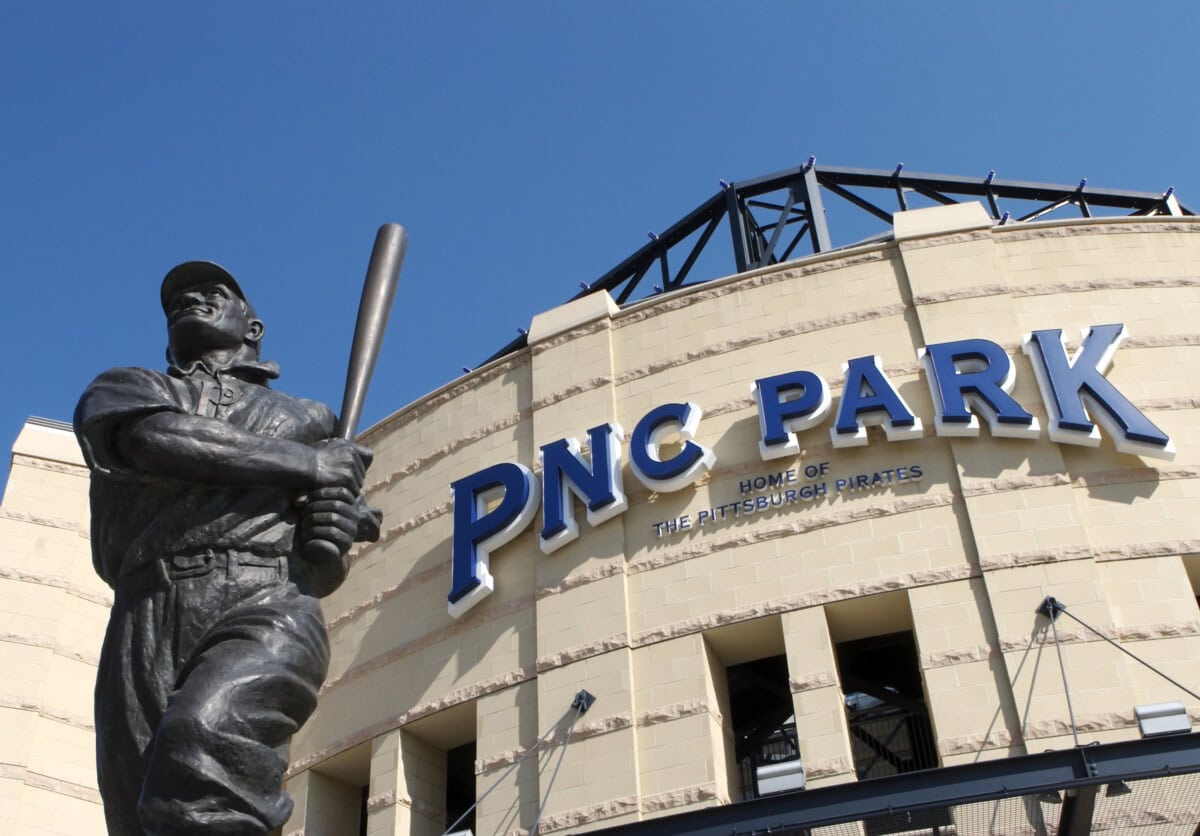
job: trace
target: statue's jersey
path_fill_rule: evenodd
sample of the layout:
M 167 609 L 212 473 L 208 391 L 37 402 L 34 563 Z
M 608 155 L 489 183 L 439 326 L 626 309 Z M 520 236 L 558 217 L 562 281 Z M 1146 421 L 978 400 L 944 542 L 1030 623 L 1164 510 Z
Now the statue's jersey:
M 199 364 L 165 373 L 141 368 L 114 368 L 100 375 L 85 391 L 75 411 L 74 424 L 86 461 L 91 469 L 92 545 L 96 571 L 112 587 L 120 579 L 158 559 L 232 549 L 268 557 L 286 556 L 293 550 L 296 493 L 270 485 L 206 486 L 170 479 L 170 474 L 140 474 L 123 462 L 114 440 L 118 425 L 157 412 L 166 411 L 211 417 L 258 435 L 310 444 L 331 437 L 335 419 L 330 409 L 319 402 L 291 397 L 266 387 L 267 379 L 279 375 L 274 364 L 243 363 L 213 372 Z

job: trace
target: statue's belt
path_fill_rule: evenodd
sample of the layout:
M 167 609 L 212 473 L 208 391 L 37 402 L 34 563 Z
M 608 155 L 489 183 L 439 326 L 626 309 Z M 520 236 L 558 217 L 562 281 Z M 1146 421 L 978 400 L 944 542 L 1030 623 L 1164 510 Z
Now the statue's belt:
M 126 594 L 136 594 L 157 587 L 165 587 L 176 581 L 208 575 L 215 570 L 221 570 L 228 576 L 235 576 L 245 569 L 273 569 L 280 579 L 286 578 L 288 573 L 288 555 L 262 555 L 240 550 L 205 549 L 201 551 L 176 554 L 152 561 L 119 581 L 118 588 Z

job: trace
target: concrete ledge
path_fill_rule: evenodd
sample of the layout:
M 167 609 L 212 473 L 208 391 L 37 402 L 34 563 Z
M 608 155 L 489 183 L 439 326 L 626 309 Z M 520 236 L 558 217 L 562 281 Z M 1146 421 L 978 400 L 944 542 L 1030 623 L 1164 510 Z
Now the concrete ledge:
M 599 291 L 569 302 L 563 305 L 535 316 L 529 329 L 528 342 L 531 346 L 582 325 L 604 318 L 610 318 L 621 310 L 607 291 Z
M 963 203 L 918 209 L 895 213 L 893 217 L 894 239 L 897 241 L 939 234 L 989 228 L 995 223 L 984 208 L 982 204 L 976 201 Z
M 76 438 L 69 425 L 57 426 L 47 426 L 36 419 L 32 419 L 24 425 L 13 447 L 12 452 L 33 457 L 83 466 L 84 460 Z

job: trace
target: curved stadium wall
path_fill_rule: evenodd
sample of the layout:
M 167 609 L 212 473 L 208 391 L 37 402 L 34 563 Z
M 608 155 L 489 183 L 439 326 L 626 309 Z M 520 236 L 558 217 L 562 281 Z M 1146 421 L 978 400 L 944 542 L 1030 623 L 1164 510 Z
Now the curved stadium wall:
M 1200 223 L 1185 215 L 998 224 L 967 205 L 900 212 L 890 239 L 810 256 L 618 306 L 598 291 L 536 317 L 523 346 L 399 411 L 363 435 L 376 452 L 369 498 L 386 512 L 383 540 L 357 550 L 347 584 L 323 602 L 334 653 L 318 712 L 293 741 L 288 786 L 297 803 L 284 834 L 436 834 L 470 826 L 476 834 L 667 827 L 691 833 L 698 816 L 733 815 L 723 833 L 766 829 L 822 795 L 924 775 L 949 793 L 957 770 L 1013 764 L 1005 782 L 1045 751 L 1094 753 L 1140 741 L 1135 706 L 1182 700 L 1189 729 L 1200 702 L 1080 625 L 1084 623 L 1194 691 L 1200 653 L 1200 458 L 1196 451 L 1200 370 Z M 94 769 L 90 695 L 110 593 L 91 570 L 87 537 L 87 474 L 69 426 L 31 419 L 15 443 L 0 525 L 0 832 L 101 833 Z M 610 421 L 625 428 L 620 475 L 629 508 L 591 525 L 580 500 L 568 497 L 580 534 L 547 555 L 539 545 L 540 516 L 489 555 L 494 591 L 448 612 L 455 527 L 450 485 L 501 464 L 523 464 L 545 483 L 539 449 L 575 437 L 590 460 L 589 431 Z M 1021 340 L 1026 332 L 1060 328 L 1074 352 L 1081 328 L 1115 322 L 1125 329 L 1107 380 L 1175 443 L 1174 459 L 1120 452 L 1107 429 L 1093 447 L 1050 439 L 1051 415 Z M 798 433 L 796 453 L 764 460 L 754 381 L 809 370 L 829 381 L 835 413 L 845 401 L 843 363 L 871 355 L 924 427 L 903 441 L 871 426 L 861 447 L 833 445 L 834 414 Z M 991 340 L 1016 368 L 1013 397 L 1043 425 L 1034 438 L 938 435 L 929 378 L 917 349 L 956 340 Z M 1091 827 L 1149 835 L 1194 833 L 1200 796 L 1195 762 L 1190 774 L 1131 783 L 1132 793 L 1095 795 Z M 667 404 L 691 402 L 703 412 L 694 437 L 716 460 L 688 484 L 646 489 L 630 464 L 643 418 Z M 1051 832 L 1085 794 L 1053 807 L 1031 795 L 896 821 L 812 832 L 876 833 L 955 825 L 958 833 Z M 1054 623 L 1036 611 L 1050 595 L 1068 607 Z M 596 697 L 586 714 L 571 707 L 582 690 Z M 497 510 L 498 497 L 484 493 L 477 516 Z M 668 460 L 682 449 L 668 436 L 658 452 Z M 778 820 L 750 814 L 776 799 Z M 473 817 L 453 822 L 479 797 Z
M 1145 660 L 1194 688 L 1200 628 L 1194 584 L 1200 568 L 1200 484 L 1195 444 L 1200 372 L 1200 226 L 1194 218 L 1118 218 L 998 225 L 957 205 L 898 214 L 895 239 L 839 250 L 660 295 L 619 309 L 604 292 L 592 294 L 534 318 L 527 348 L 486 365 L 384 420 L 362 437 L 376 452 L 368 495 L 385 512 L 385 536 L 357 553 L 348 582 L 325 602 L 334 658 L 317 714 L 294 740 L 289 785 L 298 805 L 286 832 L 340 833 L 362 808 L 367 833 L 442 833 L 468 804 L 499 780 L 468 820 L 476 833 L 597 829 L 741 800 L 771 791 L 763 766 L 799 762 L 809 789 L 915 768 L 938 767 L 1065 748 L 1085 743 L 1138 738 L 1134 706 L 1182 699 L 1193 717 L 1200 704 L 1071 619 L 1049 620 L 1035 611 L 1047 596 Z M 538 546 L 541 517 L 489 556 L 495 590 L 454 618 L 447 611 L 454 529 L 450 484 L 499 462 L 523 463 L 541 477 L 538 450 L 562 438 L 589 439 L 588 430 L 610 421 L 630 430 L 655 407 L 687 401 L 703 410 L 694 440 L 715 454 L 713 466 L 680 490 L 652 492 L 635 479 L 622 443 L 627 510 L 591 527 L 579 500 L 570 498 L 580 536 L 547 555 Z M 1107 379 L 1175 443 L 1174 460 L 1120 453 L 1107 431 L 1095 447 L 1049 440 L 1047 407 L 1021 339 L 1032 330 L 1061 329 L 1074 352 L 1082 328 L 1121 322 L 1127 335 Z M 921 432 L 893 442 L 871 427 L 864 447 L 833 446 L 829 419 L 799 433 L 796 456 L 763 460 L 754 380 L 808 369 L 828 379 L 837 411 L 846 360 L 877 355 L 887 379 L 924 425 Z M 923 346 L 968 338 L 1000 344 L 1016 368 L 1014 398 L 1042 423 L 1036 438 L 950 437 L 936 433 L 930 381 L 917 356 Z M 581 689 L 597 699 L 582 717 L 570 706 Z M 681 450 L 677 437 L 660 448 L 663 458 Z M 1061 676 L 1052 629 L 1063 647 Z

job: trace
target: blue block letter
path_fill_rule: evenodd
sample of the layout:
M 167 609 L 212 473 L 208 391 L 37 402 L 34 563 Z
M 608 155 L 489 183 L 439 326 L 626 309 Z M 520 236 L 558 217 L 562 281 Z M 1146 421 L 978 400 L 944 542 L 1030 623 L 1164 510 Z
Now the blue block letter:
M 1034 331 L 1023 340 L 1023 350 L 1030 357 L 1049 415 L 1049 435 L 1054 442 L 1093 446 L 1099 445 L 1100 435 L 1091 418 L 1102 424 L 1120 452 L 1171 460 L 1176 452 L 1169 438 L 1118 391 L 1104 376 L 1120 343 L 1128 336 L 1122 324 L 1093 325 L 1084 331 L 1083 342 L 1071 360 L 1067 358 L 1064 338 L 1060 329 Z
M 632 435 L 630 446 L 631 469 L 636 477 L 650 490 L 660 492 L 672 492 L 691 484 L 706 470 L 715 465 L 716 458 L 712 451 L 693 441 L 703 411 L 692 402 L 664 404 L 650 411 L 639 421 Z M 677 432 L 684 440 L 682 448 L 676 455 L 665 461 L 661 459 L 659 448 L 662 436 L 672 431 Z
M 452 587 L 449 596 L 449 614 L 456 618 L 493 591 L 494 582 L 489 570 L 489 556 L 491 551 L 510 541 L 524 529 L 536 514 L 538 488 L 537 479 L 528 468 L 516 463 L 502 463 L 486 468 L 451 484 L 453 506 Z M 500 491 L 500 503 L 488 512 L 488 500 L 494 497 Z
M 984 339 L 969 339 L 930 345 L 918 352 L 918 357 L 924 364 L 936 412 L 935 427 L 938 436 L 978 436 L 979 421 L 976 413 L 981 413 L 988 422 L 993 436 L 1012 437 L 1036 437 L 1040 431 L 1037 419 L 1029 413 L 1010 395 L 1015 381 L 1015 369 L 1011 360 L 1000 345 Z
M 795 434 L 812 427 L 824 420 L 830 410 L 831 400 L 828 384 L 821 376 L 809 371 L 796 371 L 757 380 L 751 389 L 757 403 L 761 437 L 759 443 L 760 456 L 764 461 L 798 455 L 799 449 Z
M 620 444 L 624 439 L 624 432 L 618 424 L 606 423 L 589 430 L 592 461 L 590 467 L 582 456 L 579 442 L 574 438 L 561 439 L 541 448 L 543 464 L 543 525 L 539 540 L 540 550 L 548 554 L 578 537 L 578 529 L 570 494 L 574 494 L 586 504 L 588 524 L 595 526 L 623 512 L 628 506 L 622 485 Z
M 922 437 L 923 431 L 921 423 L 885 376 L 879 358 L 873 354 L 851 360 L 844 364 L 845 380 L 835 426 L 829 433 L 834 447 L 864 446 L 868 443 L 866 428 L 868 424 L 883 424 L 888 441 L 905 440 Z

